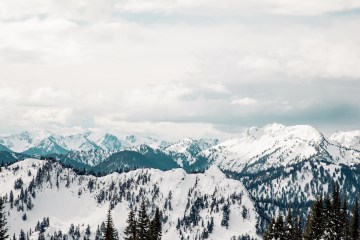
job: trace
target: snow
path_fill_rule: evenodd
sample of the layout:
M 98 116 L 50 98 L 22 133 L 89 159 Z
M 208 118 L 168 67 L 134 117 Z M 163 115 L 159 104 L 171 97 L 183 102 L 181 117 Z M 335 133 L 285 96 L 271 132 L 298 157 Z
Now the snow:
M 240 172 L 244 170 L 248 172 L 255 172 L 273 167 L 284 167 L 314 158 L 316 156 L 324 156 L 332 161 L 349 165 L 360 163 L 360 152 L 355 150 L 345 148 L 334 144 L 328 141 L 321 133 L 311 126 L 305 125 L 300 125 L 287 127 L 279 124 L 271 124 L 261 128 L 253 127 L 243 132 L 239 137 L 228 140 L 208 149 L 207 149 L 198 154 L 207 158 L 210 164 L 216 164 L 222 168 L 236 172 Z
M 241 182 L 226 178 L 219 168 L 213 166 L 203 174 L 187 174 L 182 168 L 164 172 L 153 169 L 141 169 L 121 174 L 115 173 L 102 177 L 97 178 L 93 176 L 78 176 L 70 169 L 62 168 L 58 163 L 52 163 L 54 167 L 51 171 L 51 182 L 44 182 L 41 188 L 36 190 L 36 197 L 33 201 L 34 207 L 31 211 L 26 211 L 28 219 L 24 222 L 21 218 L 23 212 L 18 212 L 14 209 L 10 209 L 7 203 L 8 219 L 10 227 L 10 234 L 19 234 L 20 228 L 26 231 L 33 230 L 37 222 L 45 217 L 50 217 L 50 227 L 47 233 L 61 229 L 63 233 L 67 233 L 71 223 L 79 227 L 83 233 L 88 223 L 93 233 L 99 224 L 104 221 L 109 204 L 107 200 L 101 204 L 97 204 L 97 196 L 101 190 L 107 190 L 112 182 L 121 183 L 133 178 L 135 183 L 139 176 L 148 176 L 149 182 L 130 186 L 127 190 L 136 195 L 143 189 L 144 197 L 151 200 L 151 191 L 155 185 L 159 187 L 160 193 L 159 197 L 154 200 L 155 204 L 162 207 L 171 190 L 172 198 L 171 202 L 173 210 L 164 210 L 164 214 L 170 217 L 163 227 L 163 240 L 175 240 L 180 239 L 176 227 L 177 219 L 183 217 L 186 213 L 187 197 L 191 191 L 191 197 L 208 195 L 216 198 L 227 197 L 234 193 L 242 195 L 241 204 L 237 203 L 231 204 L 230 226 L 228 230 L 220 226 L 222 212 L 211 213 L 205 208 L 199 212 L 203 219 L 208 219 L 213 215 L 215 226 L 214 231 L 208 239 L 229 239 L 233 236 L 247 233 L 251 236 L 257 237 L 255 226 L 258 218 L 253 202 Z M 15 198 L 19 194 L 19 190 L 13 189 L 15 180 L 21 177 L 24 182 L 24 187 L 28 186 L 32 178 L 36 176 L 37 170 L 48 162 L 32 159 L 28 159 L 9 166 L 0 173 L 0 194 L 4 195 L 13 190 Z M 130 204 L 124 200 L 113 209 L 113 219 L 122 239 Z M 190 236 L 201 230 L 200 225 L 185 233 Z M 90 179 L 95 181 L 95 188 L 91 193 L 87 186 Z M 250 211 L 248 217 L 244 219 L 241 214 L 244 206 Z M 59 173 L 60 183 L 59 189 L 55 185 L 56 173 Z M 71 181 L 70 187 L 66 187 L 65 183 L 67 176 Z M 117 194 L 118 189 L 116 188 L 107 194 Z M 36 239 L 36 234 L 32 234 L 32 239 Z M 30 177 L 28 171 L 32 172 Z
M 354 149 L 360 151 L 360 130 L 355 130 L 357 131 L 338 132 L 335 133 L 331 135 L 329 139 L 334 142 L 340 145 L 350 149 Z
M 230 169 L 233 171 L 240 171 L 249 165 L 255 165 L 254 171 L 271 167 L 284 166 L 306 159 L 317 153 L 315 146 L 320 144 L 324 139 L 321 133 L 311 126 L 303 125 L 287 127 L 279 124 L 271 124 L 261 128 L 251 128 L 245 131 L 237 138 L 231 139 L 213 147 L 203 151 L 201 154 L 223 168 Z M 265 163 L 259 162 L 262 158 L 266 158 Z

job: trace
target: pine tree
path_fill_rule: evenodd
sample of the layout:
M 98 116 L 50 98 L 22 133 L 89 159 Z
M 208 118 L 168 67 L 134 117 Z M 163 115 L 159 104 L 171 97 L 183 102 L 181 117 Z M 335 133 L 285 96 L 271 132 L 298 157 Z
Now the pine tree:
M 26 236 L 24 231 L 21 229 L 20 232 L 19 236 L 19 240 L 26 240 Z
M 227 228 L 229 227 L 230 213 L 230 206 L 227 204 L 225 204 L 222 209 L 223 211 L 223 215 L 221 223 L 221 226 L 225 226 Z
M 336 239 L 340 239 L 341 237 L 342 228 L 341 217 L 340 219 L 341 213 L 341 201 L 339 184 L 337 183 L 335 183 L 333 187 L 332 201 L 331 216 L 332 227 L 333 231 L 331 234 L 331 238 Z
M 332 202 L 328 193 L 325 194 L 324 204 L 324 208 L 322 209 L 323 227 L 323 235 L 327 237 L 328 238 L 330 238 L 330 236 L 335 236 L 335 225 L 334 218 L 335 214 Z M 333 199 L 335 194 L 333 192 Z
M 284 232 L 285 236 L 284 234 L 285 239 L 290 239 L 288 240 L 292 239 L 293 235 L 293 221 L 292 212 L 290 208 L 288 208 L 288 212 L 286 218 L 286 222 Z
M 98 226 L 96 231 L 95 240 L 101 240 L 102 237 L 101 232 L 99 226 Z
M 353 240 L 358 240 L 360 236 L 359 233 L 359 213 L 358 198 L 356 197 L 353 205 L 352 214 L 352 220 L 350 226 L 350 239 Z
M 273 217 L 268 228 L 266 232 L 265 231 L 264 240 L 270 240 L 275 239 L 275 220 Z
M 155 215 L 151 222 L 150 221 L 149 232 L 149 239 L 152 240 L 160 240 L 162 235 L 161 215 L 159 208 L 156 208 Z
M 4 211 L 4 207 L 5 208 L 3 199 L 0 196 L 0 240 L 4 240 L 9 238 L 9 235 L 6 233 L 8 232 L 6 216 Z
M 322 197 L 319 197 L 315 202 L 312 207 L 310 215 L 308 218 L 304 235 L 304 239 L 307 240 L 320 240 L 324 232 L 324 226 L 323 209 L 323 204 Z
M 292 239 L 297 240 L 301 240 L 302 238 L 302 228 L 301 217 L 297 216 L 296 217 L 294 221 L 294 224 L 293 235 Z
M 342 225 L 341 228 L 341 233 L 340 237 L 343 239 L 348 239 L 349 233 L 349 221 L 347 211 L 347 199 L 346 194 L 345 194 L 341 210 L 341 214 L 340 221 Z
M 280 240 L 287 240 L 285 236 L 285 230 L 283 217 L 280 213 L 275 223 L 274 235 L 275 239 Z
M 125 236 L 125 240 L 136 240 L 137 238 L 137 229 L 135 215 L 133 209 L 131 208 L 128 216 L 127 223 L 128 224 L 124 232 Z
M 144 199 L 143 198 L 140 209 L 137 223 L 138 235 L 138 239 L 141 240 L 147 240 L 148 238 L 149 220 L 147 214 L 147 212 Z
M 103 240 L 114 240 L 118 239 L 117 231 L 116 230 L 113 224 L 113 222 L 111 214 L 111 209 L 109 208 L 107 215 L 106 225 L 105 229 L 103 233 Z

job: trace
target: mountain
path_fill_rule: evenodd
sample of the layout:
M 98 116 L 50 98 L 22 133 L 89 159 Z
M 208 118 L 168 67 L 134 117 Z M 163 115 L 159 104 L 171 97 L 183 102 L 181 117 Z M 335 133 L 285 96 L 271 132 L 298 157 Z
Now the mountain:
M 360 151 L 360 130 L 355 130 L 357 131 L 339 132 L 337 132 L 331 135 L 329 139 L 334 142 L 340 145 L 350 149 L 354 149 Z
M 55 234 L 71 235 L 77 236 L 82 239 L 85 235 L 85 230 L 89 224 L 90 230 L 90 239 L 95 239 L 96 229 L 104 222 L 109 205 L 113 206 L 112 214 L 115 226 L 122 240 L 130 205 L 137 210 L 143 197 L 146 201 L 149 216 L 153 216 L 155 207 L 159 206 L 162 211 L 163 235 L 162 240 L 198 239 L 206 235 L 206 239 L 230 239 L 234 237 L 251 237 L 255 239 L 259 239 L 256 228 L 259 217 L 253 202 L 241 182 L 229 179 L 216 167 L 212 167 L 203 174 L 187 174 L 183 169 L 177 169 L 165 172 L 151 169 L 141 169 L 121 174 L 115 173 L 102 177 L 96 177 L 89 175 L 78 175 L 70 168 L 65 168 L 55 162 L 42 161 L 33 159 L 28 159 L 4 168 L 0 173 L 0 196 L 8 196 L 6 206 L 7 218 L 10 226 L 9 233 L 17 236 L 22 229 L 30 239 L 38 239 L 39 231 L 44 230 L 43 235 L 48 239 Z M 74 231 L 69 231 L 73 223 Z M 8 197 L 13 193 L 13 200 Z M 210 227 L 212 221 L 214 227 Z
M 171 143 L 171 142 L 163 140 L 159 140 L 151 137 L 142 137 L 133 135 L 129 135 L 125 137 L 125 140 L 128 144 L 130 146 L 133 148 L 135 147 L 135 148 L 142 145 L 147 145 L 152 148 L 155 149 L 163 149 L 172 144 Z
M 261 128 L 251 128 L 242 133 L 239 137 L 223 142 L 200 153 L 197 160 L 192 162 L 195 166 L 199 166 L 203 165 L 203 167 L 214 164 L 221 167 L 223 169 L 230 170 L 234 172 L 241 172 L 254 173 L 272 168 L 284 167 L 299 163 L 313 159 L 324 158 L 331 162 L 350 165 L 359 163 L 360 153 L 353 149 L 349 149 L 330 143 L 321 133 L 311 126 L 301 125 L 288 127 L 278 124 L 271 124 Z
M 27 149 L 28 150 L 23 151 L 24 154 L 33 155 L 39 155 L 58 154 L 64 154 L 68 153 L 68 150 L 64 149 L 64 148 L 57 144 L 53 137 L 49 137 L 39 141 L 34 146 Z
M 27 131 L 20 132 L 22 133 L 12 135 L 4 136 L 0 138 L 0 144 L 1 144 L 15 152 L 22 152 L 26 150 L 31 147 L 32 147 L 33 139 L 33 137 L 31 133 Z
M 0 145 L 0 151 L 12 152 L 11 151 L 11 150 L 5 146 L 1 144 Z
M 14 153 L 10 151 L 0 151 L 0 166 L 11 164 L 16 162 L 19 161 L 23 160 L 29 157 L 29 156 L 24 154 Z
M 92 150 L 88 151 L 72 151 L 65 154 L 60 155 L 58 154 L 55 158 L 64 163 L 68 163 L 68 162 L 72 161 L 91 167 L 95 166 L 104 161 L 110 156 L 115 153 L 117 152 L 115 151 L 99 150 Z
M 146 145 L 141 145 L 138 151 L 132 151 L 126 150 L 115 153 L 111 155 L 105 160 L 100 163 L 94 167 L 94 172 L 113 172 L 122 169 L 152 168 L 163 170 L 168 170 L 180 167 L 172 158 L 165 154 L 161 151 L 157 149 L 153 149 Z
M 351 149 L 326 139 L 323 135 L 311 126 L 294 126 L 288 127 L 277 124 L 272 124 L 261 128 L 252 128 L 245 131 L 239 137 L 224 142 L 203 151 L 197 155 L 196 160 L 191 166 L 202 169 L 214 165 L 218 166 L 226 172 L 227 176 L 242 182 L 256 202 L 267 216 L 273 216 L 280 212 L 284 213 L 289 206 L 305 217 L 313 201 L 320 193 L 332 192 L 333 183 L 338 182 L 348 197 L 348 204 L 352 205 L 354 198 L 354 192 L 359 192 L 360 188 L 358 182 L 360 178 L 360 152 L 355 149 Z
M 310 206 L 319 193 L 331 192 L 334 183 L 338 182 L 348 197 L 348 203 L 350 207 L 355 197 L 354 192 L 360 190 L 359 184 L 360 174 L 360 152 L 358 146 L 358 131 L 350 132 L 338 132 L 327 138 L 320 132 L 314 128 L 306 125 L 286 126 L 279 124 L 270 124 L 260 128 L 250 128 L 241 133 L 237 137 L 222 142 L 210 139 L 197 139 L 186 138 L 172 143 L 145 137 L 138 137 L 133 135 L 124 137 L 100 132 L 88 132 L 72 135 L 38 134 L 46 138 L 45 144 L 39 144 L 43 138 L 25 133 L 21 136 L 21 140 L 16 140 L 20 135 L 0 139 L 2 144 L 7 148 L 10 142 L 18 148 L 29 141 L 34 148 L 30 148 L 33 152 L 28 152 L 36 155 L 40 152 L 58 152 L 44 157 L 50 159 L 54 159 L 78 172 L 93 172 L 102 175 L 114 172 L 121 172 L 133 169 L 153 169 L 168 170 L 183 168 L 187 173 L 198 172 L 203 172 L 207 169 L 217 167 L 223 171 L 227 177 L 243 183 L 257 207 L 258 213 L 261 217 L 257 227 L 260 232 L 269 218 L 280 212 L 284 213 L 289 206 L 301 215 L 306 216 Z M 8 162 L 20 161 L 24 156 L 14 157 L 11 152 L 1 152 L 0 156 Z M 69 152 L 60 153 L 59 146 Z
M 178 164 L 186 169 L 190 168 L 189 167 L 196 159 L 197 154 L 204 150 L 214 146 L 220 142 L 216 139 L 206 139 L 194 140 L 189 138 L 185 138 L 180 140 L 179 141 L 172 144 L 163 149 L 164 152 L 168 154 L 176 160 Z

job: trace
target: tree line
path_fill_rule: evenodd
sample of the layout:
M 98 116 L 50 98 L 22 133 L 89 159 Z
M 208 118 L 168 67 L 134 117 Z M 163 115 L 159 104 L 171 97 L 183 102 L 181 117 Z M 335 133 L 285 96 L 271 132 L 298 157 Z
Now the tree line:
M 353 204 L 351 214 L 349 214 L 349 210 L 347 204 L 347 199 L 346 195 L 341 199 L 339 184 L 334 184 L 331 197 L 327 192 L 324 197 L 320 195 L 314 202 L 310 211 L 307 217 L 304 221 L 298 216 L 294 217 L 290 207 L 285 218 L 280 214 L 277 217 L 272 219 L 270 224 L 264 235 L 264 240 L 360 240 L 359 219 L 359 213 L 358 198 L 356 197 Z

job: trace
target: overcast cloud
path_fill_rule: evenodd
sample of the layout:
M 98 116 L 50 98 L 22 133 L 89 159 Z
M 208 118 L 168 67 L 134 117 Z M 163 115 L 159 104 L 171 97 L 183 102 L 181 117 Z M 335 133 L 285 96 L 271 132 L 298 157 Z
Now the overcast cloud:
M 265 0 L 241 1 L 227 0 L 220 1 L 186 0 L 47 0 L 1 0 L 0 8 L 0 133 L 18 132 L 25 129 L 77 129 L 95 128 L 117 130 L 125 134 L 130 133 L 162 136 L 168 138 L 213 136 L 224 137 L 235 135 L 244 128 L 275 122 L 291 125 L 296 124 L 310 124 L 327 133 L 338 130 L 360 129 L 360 14 L 360 2 L 356 0 L 307 0 L 301 1 Z

